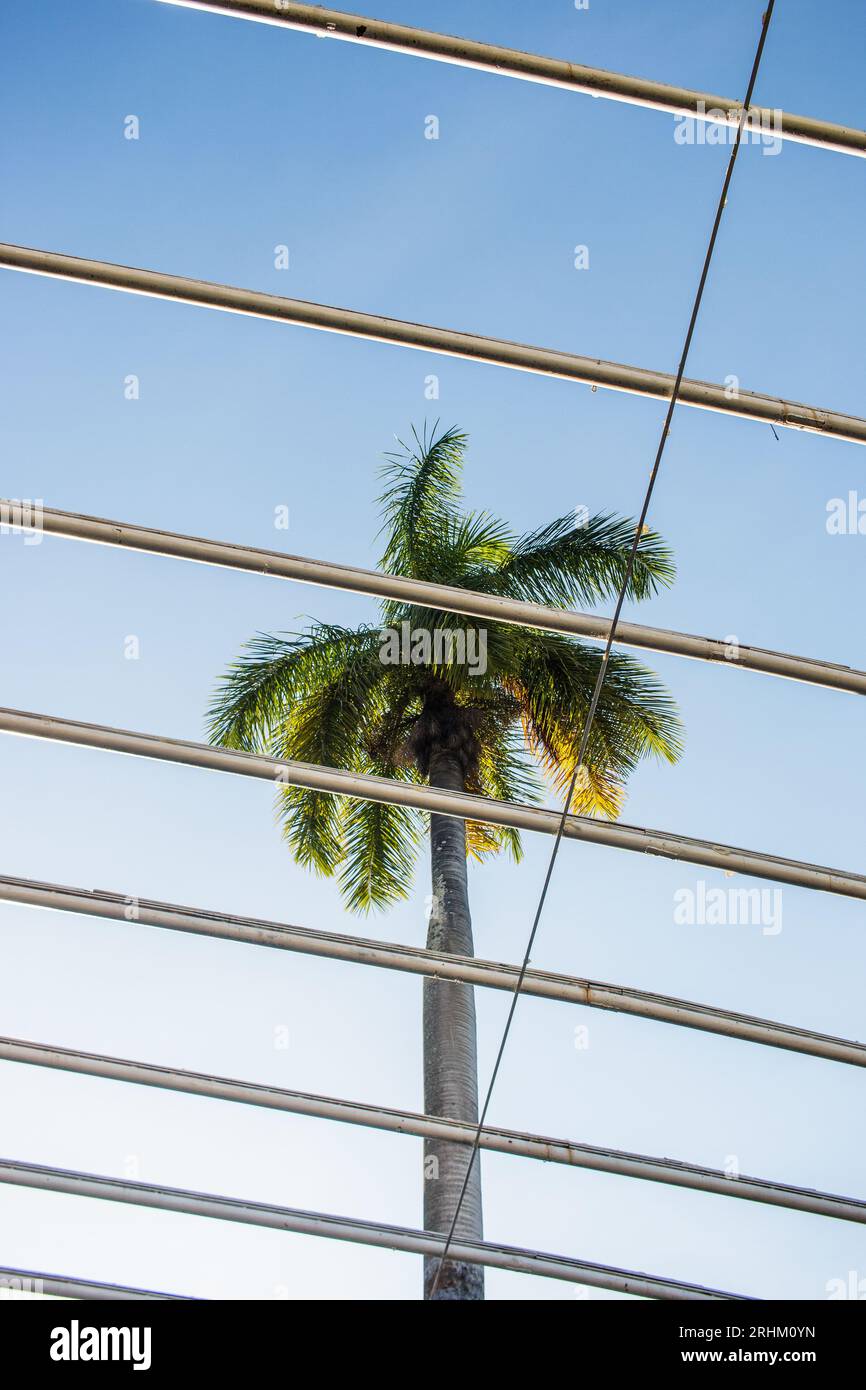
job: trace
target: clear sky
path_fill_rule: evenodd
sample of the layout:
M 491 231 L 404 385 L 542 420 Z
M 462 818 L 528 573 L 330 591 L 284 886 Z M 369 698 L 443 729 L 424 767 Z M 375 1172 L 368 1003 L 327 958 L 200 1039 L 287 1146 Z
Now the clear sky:
M 2 239 L 675 370 L 728 149 L 676 144 L 671 116 L 143 0 L 46 0 L 2 15 Z M 470 432 L 466 498 L 527 530 L 578 505 L 636 515 L 662 422 L 661 403 L 239 317 L 2 271 L 2 493 L 77 511 L 357 564 L 375 565 L 377 469 L 394 436 L 437 416 Z M 397 974 L 1 904 L 0 1033 L 402 1108 L 421 1109 L 420 980 Z M 522 1000 L 489 1118 L 492 1123 L 709 1165 L 865 1198 L 863 1075 L 856 1069 L 636 1019 Z M 198 740 L 215 679 L 252 633 L 375 616 L 366 599 L 50 538 L 35 547 L 0 539 L 6 622 L 0 704 Z M 426 863 L 407 905 L 367 922 L 347 916 L 334 887 L 295 868 L 274 828 L 271 790 L 259 782 L 0 736 L 2 872 L 420 944 L 425 932 Z M 866 490 L 866 454 L 852 445 L 682 408 L 676 418 L 650 518 L 677 554 L 676 587 L 635 614 L 642 621 L 866 667 L 862 615 L 866 537 L 827 535 L 827 501 Z M 420 1141 L 0 1062 L 3 1155 L 413 1226 L 421 1224 Z M 676 892 L 733 885 L 712 872 L 566 842 L 559 857 L 533 964 L 727 1007 L 850 1037 L 864 1037 L 864 905 L 785 887 L 782 931 L 676 923 Z M 852 158 L 792 144 L 775 157 L 742 150 L 688 373 L 858 414 L 864 409 L 863 163 Z M 679 699 L 688 737 L 679 767 L 645 766 L 631 783 L 626 820 L 854 870 L 863 869 L 864 708 L 853 696 L 661 656 L 651 662 Z M 866 1277 L 866 1233 L 856 1225 L 510 1157 L 483 1157 L 487 1237 L 765 1296 L 824 1298 L 828 1280 Z M 211 1297 L 417 1298 L 421 1273 L 416 1257 L 74 1198 L 0 1188 L 0 1262 Z M 761 0 L 697 7 L 681 0 L 502 3 L 486 0 L 376 0 L 374 14 L 739 97 L 759 34 Z M 866 127 L 866 12 L 858 0 L 779 0 L 756 96 L 762 103 Z M 483 957 L 520 959 L 551 844 L 536 837 L 519 869 L 500 861 L 470 871 L 476 946 Z M 574 1299 L 574 1286 L 489 1272 L 489 1298 Z M 508 999 L 479 991 L 481 1083 L 487 1082 Z M 290 532 L 273 529 L 277 506 L 290 507 Z M 574 270 L 575 245 L 589 246 L 590 269 Z M 441 379 L 437 403 L 423 395 L 429 373 Z M 140 139 L 124 139 L 126 116 L 139 117 Z M 290 248 L 289 270 L 274 269 L 279 244 Z M 439 117 L 439 140 L 424 139 L 427 116 Z M 139 399 L 124 399 L 127 376 L 139 377 Z

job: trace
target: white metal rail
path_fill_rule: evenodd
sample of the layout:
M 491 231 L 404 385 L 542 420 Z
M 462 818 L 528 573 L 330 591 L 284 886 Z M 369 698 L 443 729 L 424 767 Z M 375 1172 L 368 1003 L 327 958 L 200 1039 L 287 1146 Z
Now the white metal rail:
M 670 400 L 675 379 L 673 375 L 560 351 L 395 319 L 226 285 L 11 244 L 0 244 L 0 263 L 2 267 L 246 315 L 512 368 L 520 371 L 588 384 L 662 400 Z M 677 398 L 681 404 L 866 445 L 866 419 L 771 396 L 684 378 Z
M 0 1266 L 0 1289 L 8 1296 L 19 1293 L 78 1299 L 118 1301 L 143 1301 L 166 1300 L 190 1301 L 187 1296 L 150 1291 L 133 1287 L 101 1282 L 8 1266 Z
M 264 1108 L 417 1137 L 439 1139 L 469 1146 L 475 1142 L 475 1124 L 265 1085 L 47 1045 L 19 1039 L 0 1037 L 0 1061 L 9 1061 Z M 486 1125 L 480 1134 L 477 1146 L 485 1150 L 757 1202 L 806 1213 L 866 1224 L 866 1201 L 748 1176 L 731 1177 L 720 1171 L 665 1158 L 658 1158 Z
M 736 128 L 742 107 L 738 100 L 503 47 L 289 0 L 166 0 L 180 7 L 220 13 L 290 29 L 539 83 Z M 866 156 L 866 132 L 839 124 L 752 105 L 747 117 L 753 129 L 763 128 L 785 139 L 855 155 Z
M 101 1199 L 189 1215 L 201 1216 L 295 1233 L 322 1237 L 436 1257 L 444 1247 L 444 1237 L 434 1233 L 186 1190 L 0 1159 L 0 1182 L 41 1190 Z M 606 1266 L 554 1254 L 488 1242 L 456 1241 L 451 1244 L 451 1257 L 456 1260 L 598 1287 L 643 1297 L 682 1300 L 736 1299 L 742 1296 L 679 1281 Z
M 556 835 L 563 817 L 556 811 L 380 777 L 148 734 L 102 726 L 13 709 L 0 709 L 0 732 L 140 756 L 366 800 L 405 806 L 466 819 Z M 788 884 L 866 900 L 866 875 L 854 873 L 671 833 L 573 815 L 565 817 L 564 837 L 765 878 Z
M 518 966 L 437 952 L 421 948 L 160 902 L 99 890 L 86 890 L 0 875 L 0 899 L 31 907 L 85 915 L 289 951 L 513 992 L 520 972 Z M 529 968 L 524 978 L 521 994 L 636 1016 L 856 1066 L 866 1066 L 866 1044 L 698 1003 L 591 980 Z
M 38 528 L 46 534 L 346 591 L 473 617 L 602 641 L 607 640 L 610 620 L 590 614 L 576 612 L 290 554 L 170 532 L 102 518 L 24 504 L 14 499 L 0 499 L 0 524 L 14 531 Z M 620 621 L 616 630 L 616 644 L 699 660 L 862 695 L 866 693 L 866 671 L 817 659 L 740 644 Z

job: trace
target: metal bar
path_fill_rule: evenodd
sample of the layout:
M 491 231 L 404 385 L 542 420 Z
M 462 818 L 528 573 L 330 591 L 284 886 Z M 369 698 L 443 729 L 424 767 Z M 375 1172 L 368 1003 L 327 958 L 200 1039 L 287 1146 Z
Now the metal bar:
M 489 620 L 602 641 L 607 638 L 611 622 L 605 618 L 349 566 L 226 542 L 210 540 L 102 518 L 40 507 L 37 513 L 12 499 L 0 499 L 0 526 L 19 531 L 37 526 L 47 534 L 206 564 L 402 602 Z M 835 663 L 740 644 L 733 653 L 730 644 L 718 640 L 620 621 L 616 634 L 617 644 L 724 665 L 862 695 L 866 693 L 866 672 Z
M 42 1190 L 113 1201 L 190 1215 L 202 1216 L 307 1235 L 312 1235 L 430 1256 L 441 1253 L 445 1236 L 428 1232 L 244 1200 L 0 1159 L 0 1181 Z M 457 1241 L 452 1244 L 452 1257 L 457 1260 L 599 1287 L 644 1297 L 685 1300 L 736 1299 L 741 1296 L 686 1283 L 542 1252 L 488 1242 Z
M 181 7 L 226 14 L 294 30 L 370 46 L 592 95 L 735 128 L 741 111 L 740 101 L 503 47 L 287 0 L 166 0 Z M 751 125 L 785 139 L 861 156 L 866 155 L 866 132 L 811 117 L 791 114 L 751 105 L 748 116 Z
M 436 979 L 457 980 L 478 986 L 514 992 L 519 971 L 517 966 L 379 941 L 159 902 L 97 890 L 84 890 L 0 875 L 0 901 L 185 932 L 410 973 Z M 683 1000 L 586 979 L 529 969 L 524 978 L 522 994 L 650 1019 L 852 1065 L 866 1066 L 866 1044 Z
M 9 733 L 248 776 L 267 781 L 376 802 L 399 805 L 460 818 L 556 835 L 562 817 L 558 811 L 343 770 L 102 726 L 12 709 L 0 709 L 0 731 Z M 691 863 L 866 900 L 866 876 L 647 828 L 568 815 L 563 835 L 569 838 Z
M 35 1043 L 19 1039 L 0 1037 L 0 1059 L 254 1106 L 418 1137 L 472 1145 L 477 1131 L 474 1124 L 253 1083 Z M 866 1201 L 746 1176 L 730 1177 L 723 1172 L 682 1162 L 619 1151 L 487 1125 L 481 1132 L 478 1146 L 486 1150 L 742 1199 L 866 1225 Z
M 132 1287 L 93 1281 L 0 1265 L 0 1288 L 6 1296 L 19 1291 L 36 1295 L 77 1299 L 123 1301 L 154 1300 L 167 1300 L 190 1301 L 187 1296 L 155 1292 Z
M 661 400 L 670 400 L 674 381 L 673 375 L 554 350 L 471 334 L 199 280 L 9 244 L 0 244 L 0 266 L 163 299 L 173 300 L 491 364 L 565 380 L 576 381 Z M 739 390 L 735 393 L 722 386 L 684 378 L 678 399 L 682 404 L 865 444 L 866 420 L 767 395 Z

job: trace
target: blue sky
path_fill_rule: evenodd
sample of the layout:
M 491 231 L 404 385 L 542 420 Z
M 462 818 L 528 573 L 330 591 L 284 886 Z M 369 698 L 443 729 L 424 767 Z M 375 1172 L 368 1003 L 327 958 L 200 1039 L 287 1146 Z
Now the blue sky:
M 47 0 L 3 15 L 2 239 L 531 342 L 674 371 L 727 157 L 726 148 L 677 145 L 673 117 L 145 0 Z M 5 496 L 43 497 L 47 505 L 364 565 L 377 563 L 377 469 L 394 436 L 437 416 L 469 431 L 466 497 L 527 530 L 576 506 L 637 513 L 663 418 L 660 403 L 309 331 L 4 272 L 0 387 Z M 394 974 L 1 905 L 0 1031 L 6 1034 L 404 1108 L 421 1109 L 420 982 Z M 491 1112 L 492 1123 L 707 1164 L 864 1197 L 862 1079 L 854 1069 L 637 1020 L 522 1000 Z M 2 704 L 198 740 L 215 678 L 253 632 L 373 617 L 365 599 L 52 539 L 33 547 L 7 535 L 0 546 L 7 619 Z M 423 860 L 411 902 L 366 923 L 347 916 L 332 885 L 305 876 L 280 845 L 268 787 L 238 779 L 2 736 L 2 872 L 420 943 L 428 881 Z M 650 517 L 677 554 L 676 587 L 628 615 L 654 624 L 866 666 L 855 596 L 866 578 L 866 538 L 826 534 L 827 501 L 866 487 L 857 446 L 684 409 L 677 413 Z M 0 1063 L 6 1156 L 411 1225 L 420 1225 L 420 1141 Z M 789 145 L 776 158 L 743 148 L 689 365 L 689 374 L 862 415 L 864 166 L 843 155 Z M 782 932 L 676 924 L 673 895 L 715 874 L 575 844 L 562 846 L 533 964 L 697 1000 L 863 1038 L 863 905 L 785 887 Z M 625 820 L 859 871 L 866 740 L 856 697 L 660 656 L 652 661 L 680 702 L 688 745 L 678 768 L 643 766 L 631 785 Z M 828 1280 L 866 1273 L 866 1236 L 854 1225 L 511 1158 L 483 1157 L 487 1236 L 771 1297 L 823 1298 Z M 1 1262 L 215 1297 L 417 1298 L 421 1271 L 413 1257 L 9 1188 L 0 1190 Z M 378 0 L 376 15 L 737 96 L 744 90 L 760 24 L 761 3 L 537 5 Z M 756 98 L 764 104 L 865 126 L 863 6 L 781 0 L 772 24 Z M 472 869 L 473 918 L 479 955 L 520 958 L 550 846 L 530 838 L 524 863 Z M 490 1272 L 489 1298 L 574 1299 L 572 1286 Z M 481 1076 L 487 1082 L 508 999 L 479 992 Z M 575 244 L 590 247 L 590 270 L 573 269 Z M 276 506 L 290 507 L 289 534 L 273 529 Z M 276 245 L 289 245 L 290 270 L 274 269 Z M 428 374 L 440 376 L 440 400 L 424 400 Z M 140 117 L 140 140 L 123 138 L 127 115 Z M 126 636 L 140 638 L 140 660 L 124 659 Z M 440 118 L 439 141 L 423 138 L 429 114 Z M 124 399 L 127 375 L 139 377 L 139 400 Z

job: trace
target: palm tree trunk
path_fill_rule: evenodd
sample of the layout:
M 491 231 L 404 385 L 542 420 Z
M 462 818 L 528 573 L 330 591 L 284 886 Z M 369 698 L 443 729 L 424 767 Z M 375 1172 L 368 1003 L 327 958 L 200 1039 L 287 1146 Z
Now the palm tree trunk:
M 465 984 L 426 979 L 423 988 L 424 1089 L 426 1113 L 478 1124 L 478 1099 L 476 1025 L 473 987 Z M 474 952 L 468 894 L 465 827 L 463 820 L 432 814 L 431 823 L 432 906 L 427 937 L 427 948 L 471 956 Z M 424 1227 L 429 1230 L 448 1234 L 472 1150 L 468 1146 L 428 1139 L 424 1146 Z M 449 1260 L 443 1269 L 436 1295 L 437 1300 L 480 1300 L 484 1298 L 483 1267 Z M 475 1161 L 454 1235 L 477 1239 L 482 1237 L 480 1154 Z M 464 791 L 463 762 L 457 750 L 432 747 L 429 765 L 429 784 L 453 790 Z M 424 1297 L 429 1300 L 439 1263 L 434 1257 L 424 1260 Z

